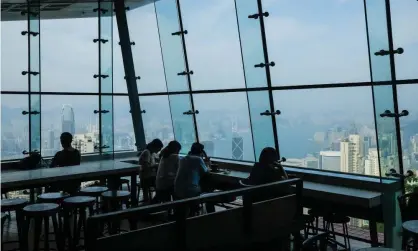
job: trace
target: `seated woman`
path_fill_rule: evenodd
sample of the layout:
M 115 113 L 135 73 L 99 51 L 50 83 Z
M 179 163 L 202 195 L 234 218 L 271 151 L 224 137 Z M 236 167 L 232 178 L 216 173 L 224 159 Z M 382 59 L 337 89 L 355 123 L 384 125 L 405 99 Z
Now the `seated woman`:
M 147 144 L 146 149 L 142 151 L 139 157 L 139 162 L 140 168 L 139 173 L 141 185 L 143 192 L 144 201 L 147 202 L 150 200 L 149 195 L 149 188 L 154 185 L 155 180 L 153 175 L 152 168 L 156 165 L 155 160 L 153 154 L 157 153 L 162 150 L 163 145 L 162 141 L 158 139 L 154 139 L 154 140 Z
M 274 148 L 270 147 L 266 147 L 261 151 L 259 158 L 259 162 L 255 163 L 254 167 L 253 167 L 246 183 L 252 185 L 259 185 L 273 182 L 281 180 L 288 179 L 288 176 L 282 165 L 278 163 L 279 159 L 277 152 Z
M 199 143 L 194 143 L 192 146 L 190 151 L 186 157 L 179 159 L 179 167 L 174 183 L 174 193 L 177 199 L 181 199 L 188 198 L 200 195 L 201 191 L 200 182 L 201 178 L 209 171 L 205 164 L 202 158 L 204 151 L 204 146 Z
M 179 164 L 179 157 L 178 155 L 181 149 L 181 144 L 177 141 L 171 141 L 161 152 L 160 157 L 161 157 L 157 173 L 156 182 L 156 200 L 159 202 L 163 202 L 170 201 L 174 188 L 174 182 L 177 172 Z
M 54 168 L 55 167 L 64 167 L 71 166 L 80 165 L 81 160 L 81 156 L 79 151 L 71 146 L 72 141 L 73 137 L 69 132 L 65 132 L 61 134 L 60 139 L 63 150 L 56 153 L 52 160 L 50 167 Z M 63 182 L 63 184 L 51 186 L 51 190 L 56 191 L 63 191 L 72 194 L 78 192 L 80 186 L 80 182 Z

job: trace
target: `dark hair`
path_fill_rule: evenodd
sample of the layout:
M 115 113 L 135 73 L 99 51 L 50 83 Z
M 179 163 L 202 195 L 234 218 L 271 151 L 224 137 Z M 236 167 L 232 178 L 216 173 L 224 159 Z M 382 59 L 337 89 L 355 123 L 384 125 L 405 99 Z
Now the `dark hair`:
M 149 150 L 152 148 L 157 149 L 155 148 L 161 149 L 163 146 L 163 144 L 161 140 L 159 139 L 155 139 L 153 140 L 149 143 L 148 143 L 146 148 Z
M 73 139 L 73 137 L 71 133 L 67 132 L 63 132 L 60 137 L 61 144 L 66 146 L 70 146 Z
M 204 145 L 197 142 L 196 142 L 192 144 L 191 149 L 189 153 L 189 154 L 194 155 L 198 155 L 205 154 L 204 147 Z
M 173 154 L 178 153 L 181 149 L 181 144 L 177 141 L 171 141 L 161 152 L 160 156 L 163 158 L 166 158 Z
M 271 164 L 279 160 L 279 157 L 277 151 L 276 152 L 275 148 L 269 147 L 265 147 L 261 152 L 259 158 L 259 163 L 267 165 Z

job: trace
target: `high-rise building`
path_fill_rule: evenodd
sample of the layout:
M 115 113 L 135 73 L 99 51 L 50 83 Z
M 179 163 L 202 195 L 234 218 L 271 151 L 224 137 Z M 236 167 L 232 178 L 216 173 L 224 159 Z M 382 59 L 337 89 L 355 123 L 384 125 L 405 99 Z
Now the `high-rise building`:
M 73 109 L 70 105 L 66 104 L 64 105 L 63 106 L 61 112 L 62 131 L 63 132 L 68 132 L 72 134 L 73 136 L 75 133 L 75 118 Z
M 367 158 L 365 161 L 365 173 L 366 175 L 379 176 L 379 161 L 377 148 L 370 148 L 368 152 Z
M 341 153 L 340 151 L 320 151 L 319 159 L 318 164 L 318 169 L 324 170 L 335 171 L 340 171 Z
M 48 138 L 47 142 L 48 142 L 47 148 L 53 150 L 55 149 L 55 137 L 54 132 L 53 130 L 49 130 L 48 133 Z
M 367 156 L 369 152 L 369 149 L 372 145 L 372 137 L 368 136 L 364 136 L 363 141 L 363 151 L 362 155 L 365 156 Z
M 233 136 L 232 141 L 232 159 L 241 160 L 243 160 L 243 138 L 240 136 Z
M 316 157 L 312 156 L 307 156 L 304 160 L 304 166 L 308 168 L 312 168 L 317 169 L 318 167 L 318 159 Z
M 412 135 L 410 142 L 411 140 L 411 144 L 412 152 L 414 153 L 418 153 L 418 134 L 417 134 L 413 136 Z
M 341 141 L 340 146 L 341 158 L 340 171 L 343 172 L 363 174 L 363 157 L 362 153 L 363 145 L 363 140 L 360 136 L 356 134 L 352 134 L 346 139 Z

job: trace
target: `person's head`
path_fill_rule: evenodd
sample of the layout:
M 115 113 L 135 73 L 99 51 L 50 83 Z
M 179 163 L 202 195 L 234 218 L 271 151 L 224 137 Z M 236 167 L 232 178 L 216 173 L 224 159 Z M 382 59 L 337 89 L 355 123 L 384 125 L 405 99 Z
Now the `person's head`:
M 72 134 L 68 132 L 65 132 L 61 134 L 60 138 L 61 144 L 64 149 L 71 147 L 71 145 L 73 138 Z
M 190 155 L 202 156 L 202 158 L 205 154 L 204 149 L 204 145 L 197 142 L 196 142 L 192 144 L 189 154 Z
M 155 139 L 153 140 L 148 144 L 147 145 L 147 149 L 152 153 L 157 153 L 162 150 L 163 145 L 162 141 L 159 139 Z
M 178 154 L 180 152 L 181 148 L 181 144 L 177 141 L 171 141 L 162 151 L 160 156 L 163 158 L 166 158 L 173 154 Z
M 259 163 L 265 165 L 273 164 L 275 162 L 279 160 L 279 157 L 277 152 L 274 148 L 270 147 L 265 147 L 261 152 L 259 158 Z

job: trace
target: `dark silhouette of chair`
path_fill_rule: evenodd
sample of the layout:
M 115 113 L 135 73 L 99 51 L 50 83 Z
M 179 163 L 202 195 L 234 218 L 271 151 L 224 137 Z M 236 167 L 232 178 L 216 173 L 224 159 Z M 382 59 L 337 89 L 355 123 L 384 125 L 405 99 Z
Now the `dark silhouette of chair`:
M 16 198 L 12 199 L 5 199 L 1 200 L 1 206 L 2 216 L 3 216 L 3 212 L 9 212 L 9 215 L 5 215 L 6 218 L 11 219 L 10 214 L 10 212 L 14 211 L 16 215 L 16 220 L 18 236 L 18 240 L 16 241 L 11 241 L 3 242 L 2 240 L 2 245 L 5 244 L 9 244 L 17 242 L 21 243 L 22 224 L 23 222 L 22 209 L 29 203 L 28 200 L 21 198 Z M 2 219 L 2 227 L 3 225 L 3 218 Z
M 95 197 L 96 201 L 95 205 L 96 203 L 95 213 L 99 213 L 101 208 L 100 205 L 100 200 L 99 200 L 103 192 L 109 191 L 108 190 L 108 188 L 103 186 L 92 186 L 90 187 L 86 187 L 81 189 L 80 191 L 80 195 L 87 196 Z
M 414 220 L 418 220 L 418 193 L 409 193 L 402 195 L 398 196 L 398 203 L 400 208 L 401 214 L 401 219 L 403 223 L 407 221 Z M 402 247 L 403 247 L 407 250 L 408 248 L 412 248 L 413 246 L 412 240 L 410 234 L 405 231 L 403 231 Z
M 319 234 L 311 237 L 305 240 L 302 244 L 302 251 L 327 251 L 329 246 L 330 248 L 332 245 L 330 241 L 329 240 L 329 234 L 326 232 Z

